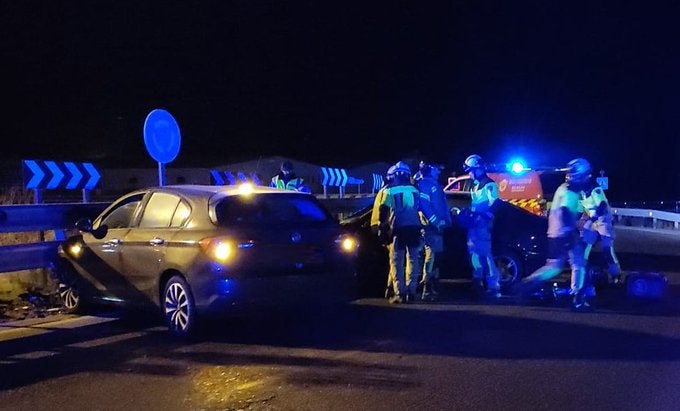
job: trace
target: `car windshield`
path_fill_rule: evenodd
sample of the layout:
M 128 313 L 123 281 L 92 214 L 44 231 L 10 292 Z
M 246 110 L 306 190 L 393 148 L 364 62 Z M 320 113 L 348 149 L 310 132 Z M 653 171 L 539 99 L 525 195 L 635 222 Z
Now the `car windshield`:
M 264 225 L 277 226 L 295 224 L 317 224 L 329 221 L 333 218 L 314 197 L 294 194 L 290 195 L 284 194 L 260 194 L 251 196 L 234 196 L 226 197 L 217 204 L 215 208 L 218 224 L 223 226 L 242 225 Z

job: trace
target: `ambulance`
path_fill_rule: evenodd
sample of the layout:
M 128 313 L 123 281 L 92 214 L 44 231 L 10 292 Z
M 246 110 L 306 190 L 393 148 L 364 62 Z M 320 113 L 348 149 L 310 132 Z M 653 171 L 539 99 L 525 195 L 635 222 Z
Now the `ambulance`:
M 489 172 L 488 176 L 497 183 L 500 198 L 521 208 L 533 214 L 546 217 L 550 202 L 557 187 L 564 181 L 565 173 L 564 169 L 547 169 L 545 170 L 528 170 L 520 173 L 508 172 Z M 448 182 L 444 190 L 447 193 L 469 194 L 472 188 L 473 181 L 469 175 L 465 174 L 457 177 L 449 177 Z

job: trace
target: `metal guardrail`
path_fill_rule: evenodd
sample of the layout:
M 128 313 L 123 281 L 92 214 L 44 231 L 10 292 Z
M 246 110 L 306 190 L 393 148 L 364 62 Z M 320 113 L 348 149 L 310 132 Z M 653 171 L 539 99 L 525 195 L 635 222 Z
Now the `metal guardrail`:
M 650 223 L 652 228 L 664 228 L 671 225 L 673 229 L 680 229 L 680 214 L 666 211 L 662 211 L 650 209 L 617 208 L 613 208 L 612 211 L 615 221 L 620 223 L 625 218 L 633 218 L 642 220 L 643 226 L 646 222 Z
M 0 206 L 0 233 L 40 232 L 53 230 L 57 232 L 74 228 L 76 221 L 81 218 L 94 218 L 110 203 L 75 203 L 71 204 L 10 205 Z M 57 247 L 61 241 L 43 241 L 32 243 L 0 246 L 0 273 L 48 267 L 57 256 Z

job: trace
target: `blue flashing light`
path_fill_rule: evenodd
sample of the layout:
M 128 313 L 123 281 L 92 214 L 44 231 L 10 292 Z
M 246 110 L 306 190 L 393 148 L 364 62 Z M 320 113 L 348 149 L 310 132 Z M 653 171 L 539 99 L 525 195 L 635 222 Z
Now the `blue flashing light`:
M 523 173 L 524 172 L 529 170 L 525 163 L 522 159 L 514 159 L 509 163 L 507 165 L 507 169 L 513 174 L 518 175 Z
M 524 169 L 524 165 L 519 162 L 516 162 L 511 165 L 511 171 L 515 173 L 521 173 Z

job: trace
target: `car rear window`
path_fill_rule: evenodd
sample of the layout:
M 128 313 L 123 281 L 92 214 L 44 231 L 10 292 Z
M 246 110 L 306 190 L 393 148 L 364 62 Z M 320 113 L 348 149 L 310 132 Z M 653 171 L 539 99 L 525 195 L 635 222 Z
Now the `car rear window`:
M 331 219 L 330 215 L 314 197 L 310 196 L 278 194 L 259 194 L 250 196 L 234 196 L 226 197 L 217 204 L 215 208 L 218 223 L 223 226 L 240 225 L 276 225 L 325 223 Z

